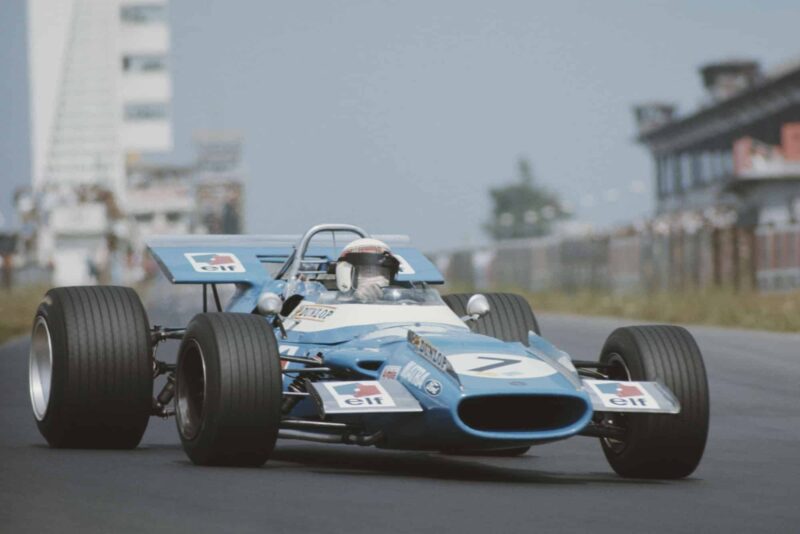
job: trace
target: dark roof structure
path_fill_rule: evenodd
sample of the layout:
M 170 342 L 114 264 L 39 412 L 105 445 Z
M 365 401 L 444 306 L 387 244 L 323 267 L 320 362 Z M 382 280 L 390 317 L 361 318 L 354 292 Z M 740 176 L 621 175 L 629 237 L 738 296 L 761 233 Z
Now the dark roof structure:
M 723 149 L 730 146 L 733 141 L 745 135 L 755 137 L 765 142 L 777 144 L 781 141 L 778 123 L 800 121 L 800 61 L 768 76 L 761 76 L 754 62 L 738 60 L 708 65 L 700 69 L 704 82 L 714 100 L 708 105 L 697 110 L 686 116 L 674 118 L 672 113 L 659 122 L 641 123 L 637 141 L 647 145 L 656 155 L 685 150 Z M 636 107 L 637 118 L 642 112 L 640 107 Z

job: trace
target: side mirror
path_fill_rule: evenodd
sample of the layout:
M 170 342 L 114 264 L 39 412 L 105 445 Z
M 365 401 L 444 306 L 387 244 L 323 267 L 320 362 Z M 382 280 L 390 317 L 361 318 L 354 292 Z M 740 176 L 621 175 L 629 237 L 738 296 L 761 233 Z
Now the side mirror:
M 264 292 L 259 297 L 257 304 L 257 309 L 260 314 L 265 315 L 274 315 L 274 318 L 272 322 L 273 326 L 279 328 L 283 339 L 286 339 L 287 335 L 280 313 L 283 306 L 283 301 L 277 294 L 270 292 Z
M 469 299 L 466 306 L 467 316 L 461 319 L 468 320 L 476 320 L 490 312 L 491 308 L 487 298 L 481 294 L 474 294 Z
M 265 315 L 277 315 L 281 310 L 283 305 L 283 301 L 277 294 L 270 292 L 265 292 L 260 295 L 257 304 L 257 309 L 260 314 Z

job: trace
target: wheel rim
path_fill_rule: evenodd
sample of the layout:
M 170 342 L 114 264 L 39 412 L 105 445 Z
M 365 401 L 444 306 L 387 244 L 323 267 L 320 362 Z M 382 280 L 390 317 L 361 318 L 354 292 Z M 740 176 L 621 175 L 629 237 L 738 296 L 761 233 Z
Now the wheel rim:
M 46 321 L 43 316 L 38 316 L 34 326 L 29 357 L 29 387 L 34 416 L 38 421 L 42 421 L 47 413 L 51 391 L 52 381 L 53 356 L 51 339 L 49 329 Z
M 176 407 L 178 426 L 182 436 L 186 439 L 194 439 L 200 431 L 204 420 L 206 400 L 206 370 L 205 361 L 201 347 L 196 340 L 192 339 L 180 357 L 180 362 L 177 372 L 177 389 L 176 393 L 177 403 Z
M 618 353 L 613 353 L 608 358 L 607 363 L 612 364 L 611 372 L 607 376 L 611 380 L 631 380 L 630 372 L 623 358 Z M 613 426 L 623 428 L 627 435 L 628 427 L 627 415 L 620 413 L 606 413 L 603 423 Z M 626 443 L 624 439 L 602 438 L 604 444 L 614 453 L 619 454 L 625 449 Z

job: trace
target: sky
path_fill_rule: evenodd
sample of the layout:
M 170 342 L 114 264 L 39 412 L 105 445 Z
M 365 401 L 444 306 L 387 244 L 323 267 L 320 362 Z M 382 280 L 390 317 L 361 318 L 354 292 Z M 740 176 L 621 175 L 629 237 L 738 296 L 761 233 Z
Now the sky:
M 652 209 L 652 164 L 645 148 L 636 144 L 631 105 L 655 99 L 675 102 L 686 115 L 706 98 L 696 69 L 707 62 L 731 58 L 755 58 L 767 69 L 800 57 L 797 35 L 800 7 L 797 1 L 517 1 L 318 1 L 170 0 L 175 151 L 159 160 L 189 163 L 193 158 L 192 131 L 205 128 L 235 129 L 244 132 L 247 173 L 246 230 L 250 233 L 298 233 L 319 222 L 351 222 L 375 233 L 408 233 L 418 245 L 433 252 L 487 241 L 481 227 L 491 213 L 488 189 L 516 179 L 516 160 L 528 157 L 537 179 L 575 208 L 575 218 L 603 229 L 649 215 Z M 25 15 L 24 0 L 0 0 L 0 210 L 9 218 L 13 187 L 30 182 Z

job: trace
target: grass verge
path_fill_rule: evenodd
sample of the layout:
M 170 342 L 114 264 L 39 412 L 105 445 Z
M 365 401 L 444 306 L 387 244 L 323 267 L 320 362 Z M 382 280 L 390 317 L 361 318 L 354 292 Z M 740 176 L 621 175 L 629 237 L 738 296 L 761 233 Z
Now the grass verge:
M 4 343 L 10 339 L 19 335 L 30 333 L 35 312 L 48 287 L 39 285 L 14 288 L 10 290 L 0 289 L 0 344 Z
M 573 294 L 550 292 L 526 294 L 535 311 L 546 311 L 578 314 L 611 316 L 665 323 L 701 324 L 785 332 L 800 332 L 800 292 L 765 294 L 751 292 L 739 293 L 723 290 L 706 290 L 706 291 L 642 294 L 618 294 L 584 291 Z

